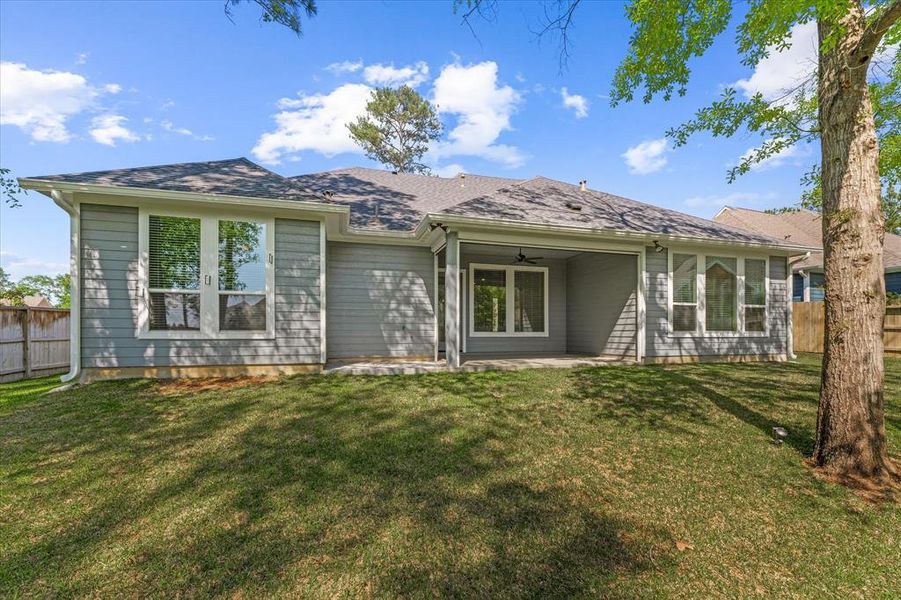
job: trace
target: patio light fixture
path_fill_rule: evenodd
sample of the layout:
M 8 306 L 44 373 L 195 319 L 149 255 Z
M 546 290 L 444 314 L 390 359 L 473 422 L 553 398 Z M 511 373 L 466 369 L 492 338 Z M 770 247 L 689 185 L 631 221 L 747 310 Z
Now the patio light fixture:
M 656 253 L 660 253 L 664 251 L 665 247 L 660 244 L 658 240 L 654 240 L 653 242 L 655 251 Z

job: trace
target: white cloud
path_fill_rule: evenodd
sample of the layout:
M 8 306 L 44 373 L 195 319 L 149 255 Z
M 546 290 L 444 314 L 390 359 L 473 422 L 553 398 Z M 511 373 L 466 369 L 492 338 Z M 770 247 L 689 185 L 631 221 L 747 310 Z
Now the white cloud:
M 631 174 L 642 175 L 649 174 L 660 170 L 668 163 L 665 154 L 669 151 L 667 138 L 660 138 L 660 139 L 644 141 L 635 146 L 629 148 L 621 155 L 624 159 L 628 167 Z
M 358 71 L 363 68 L 364 63 L 361 59 L 357 61 L 346 61 L 331 63 L 324 68 L 336 75 L 343 73 L 353 73 Z
M 68 263 L 60 263 L 22 256 L 5 251 L 0 253 L 0 264 L 12 280 L 17 280 L 29 275 L 53 275 L 70 272 Z
M 511 129 L 510 119 L 521 99 L 521 95 L 509 85 L 499 86 L 497 79 L 497 65 L 493 60 L 465 66 L 456 63 L 443 68 L 434 85 L 434 100 L 439 113 L 456 116 L 456 125 L 448 133 L 448 141 L 437 145 L 433 152 L 435 158 L 459 155 L 476 156 L 515 167 L 522 164 L 524 157 L 517 147 L 495 143 L 502 132 Z
M 169 99 L 168 99 L 160 106 L 159 110 L 162 111 L 166 111 L 176 106 L 176 104 L 173 100 Z
M 138 141 L 140 137 L 132 131 L 127 128 L 124 124 L 128 122 L 127 118 L 121 115 L 111 114 L 105 114 L 93 118 L 91 122 L 91 128 L 89 132 L 92 138 L 97 142 L 106 145 L 115 147 L 117 141 L 130 142 Z
M 101 92 L 89 84 L 83 76 L 74 73 L 49 70 L 42 71 L 30 69 L 23 63 L 0 62 L 0 125 L 14 125 L 29 135 L 34 141 L 67 142 L 73 137 L 67 126 L 67 121 L 72 117 L 90 108 Z
M 796 145 L 792 145 L 781 150 L 775 154 L 751 166 L 751 172 L 767 171 L 788 164 L 795 166 L 799 166 L 803 164 L 805 159 L 810 155 L 809 149 L 803 148 Z M 748 158 L 756 151 L 756 148 L 750 148 L 742 155 L 741 160 Z
M 569 94 L 567 87 L 561 88 L 562 106 L 565 108 L 573 110 L 575 117 L 578 119 L 584 118 L 588 116 L 588 112 L 589 102 L 585 97 L 577 94 Z
M 772 192 L 768 193 L 748 192 L 735 192 L 725 195 L 696 196 L 685 199 L 684 204 L 693 208 L 720 208 L 724 206 L 730 206 L 734 207 L 759 205 L 764 202 L 772 201 L 778 198 L 777 194 Z
M 345 84 L 326 94 L 301 95 L 297 98 L 282 98 L 277 105 L 280 110 L 274 117 L 277 125 L 276 131 L 262 134 L 252 152 L 256 158 L 266 163 L 277 164 L 284 155 L 306 150 L 311 150 L 330 156 L 345 152 L 362 152 L 350 137 L 346 125 L 364 112 L 373 88 L 363 84 Z
M 118 84 L 112 83 L 114 84 L 105 84 L 103 90 L 111 94 L 117 94 L 121 92 L 122 86 Z
M 788 39 L 789 47 L 778 52 L 774 46 L 769 48 L 768 56 L 757 64 L 753 73 L 749 78 L 736 81 L 732 85 L 740 90 L 749 98 L 760 92 L 766 101 L 788 104 L 792 101 L 791 94 L 800 84 L 810 79 L 816 73 L 818 60 L 818 36 L 816 22 L 809 22 L 796 25 L 792 28 Z M 899 49 L 899 44 L 892 46 L 884 46 L 872 59 L 871 66 L 890 63 Z
M 197 135 L 192 130 L 182 127 L 176 127 L 169 119 L 160 120 L 160 126 L 168 132 L 193 138 L 202 141 L 211 141 L 215 139 L 212 136 L 206 135 Z M 146 118 L 144 122 L 147 122 Z
M 818 42 L 817 27 L 815 21 L 797 25 L 792 28 L 789 40 L 790 46 L 780 52 L 771 47 L 769 55 L 758 63 L 751 77 L 737 81 L 733 85 L 740 90 L 749 98 L 760 92 L 766 100 L 770 102 L 781 99 L 816 72 L 817 64 Z M 785 102 L 791 98 L 785 98 Z
M 462 165 L 456 163 L 452 163 L 439 167 L 437 166 L 432 168 L 432 173 L 440 177 L 454 177 L 461 173 L 465 173 L 465 170 Z
M 82 52 L 78 54 L 77 54 L 75 62 L 76 65 L 81 65 L 86 64 L 89 56 L 89 52 Z
M 403 85 L 407 85 L 415 87 L 428 80 L 429 68 L 425 62 L 420 61 L 413 65 L 397 68 L 392 65 L 377 64 L 366 66 L 363 70 L 363 77 L 365 81 L 371 85 L 384 87 L 385 86 L 393 87 Z

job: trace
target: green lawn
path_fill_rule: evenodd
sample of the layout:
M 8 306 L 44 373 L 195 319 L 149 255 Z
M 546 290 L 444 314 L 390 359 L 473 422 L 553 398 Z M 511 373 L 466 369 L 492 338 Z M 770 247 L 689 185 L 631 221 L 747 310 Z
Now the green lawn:
M 901 578 L 901 507 L 896 503 L 869 504 L 844 488 L 818 480 L 802 462 L 812 448 L 819 368 L 818 357 L 804 356 L 798 363 L 628 367 L 375 377 L 303 376 L 224 387 L 204 382 L 109 382 L 0 406 L 0 596 L 232 596 L 289 595 L 297 597 L 570 597 L 898 597 Z M 887 361 L 887 426 L 894 455 L 901 451 L 901 360 Z M 770 427 L 779 424 L 791 431 L 785 446 L 770 444 Z

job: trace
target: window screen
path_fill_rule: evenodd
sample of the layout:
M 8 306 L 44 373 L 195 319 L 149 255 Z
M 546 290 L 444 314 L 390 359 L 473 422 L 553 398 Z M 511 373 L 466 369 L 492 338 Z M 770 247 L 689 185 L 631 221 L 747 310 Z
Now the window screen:
M 737 327 L 736 311 L 737 299 L 737 278 L 736 271 L 737 259 L 724 257 L 708 256 L 706 260 L 706 271 L 705 290 L 706 312 L 705 326 L 707 331 L 735 331 Z
M 514 332 L 545 332 L 545 317 L 545 277 L 543 271 L 528 271 L 516 270 L 514 274 Z
M 148 262 L 148 277 L 149 329 L 154 330 L 196 330 L 200 328 L 200 219 L 192 218 L 149 215 Z
M 506 332 L 506 270 L 473 269 L 473 327 L 475 332 Z

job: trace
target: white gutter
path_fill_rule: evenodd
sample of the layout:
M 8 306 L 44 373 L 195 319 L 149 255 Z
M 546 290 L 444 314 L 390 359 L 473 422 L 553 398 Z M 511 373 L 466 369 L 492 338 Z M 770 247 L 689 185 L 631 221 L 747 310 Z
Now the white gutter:
M 63 383 L 77 380 L 81 372 L 80 341 L 80 306 L 81 302 L 80 291 L 80 207 L 74 200 L 71 193 L 67 193 L 52 189 L 50 196 L 57 205 L 68 213 L 70 220 L 70 366 L 69 372 L 60 378 Z
M 517 229 L 525 232 L 540 233 L 599 236 L 611 240 L 637 241 L 651 243 L 656 240 L 661 243 L 709 245 L 764 249 L 782 254 L 813 250 L 813 247 L 770 244 L 763 242 L 747 242 L 736 240 L 719 240 L 708 238 L 660 233 L 645 233 L 614 229 L 571 226 L 565 225 L 551 225 L 522 221 L 484 217 L 475 217 L 436 213 L 428 213 L 422 223 L 439 222 L 445 225 L 458 226 L 483 227 L 496 231 L 500 225 L 507 229 Z
M 792 265 L 805 260 L 810 257 L 812 251 L 808 251 L 803 255 L 790 258 L 786 261 L 786 291 L 788 307 L 787 320 L 787 354 L 789 359 L 794 360 L 798 356 L 794 353 L 793 346 L 793 273 Z

